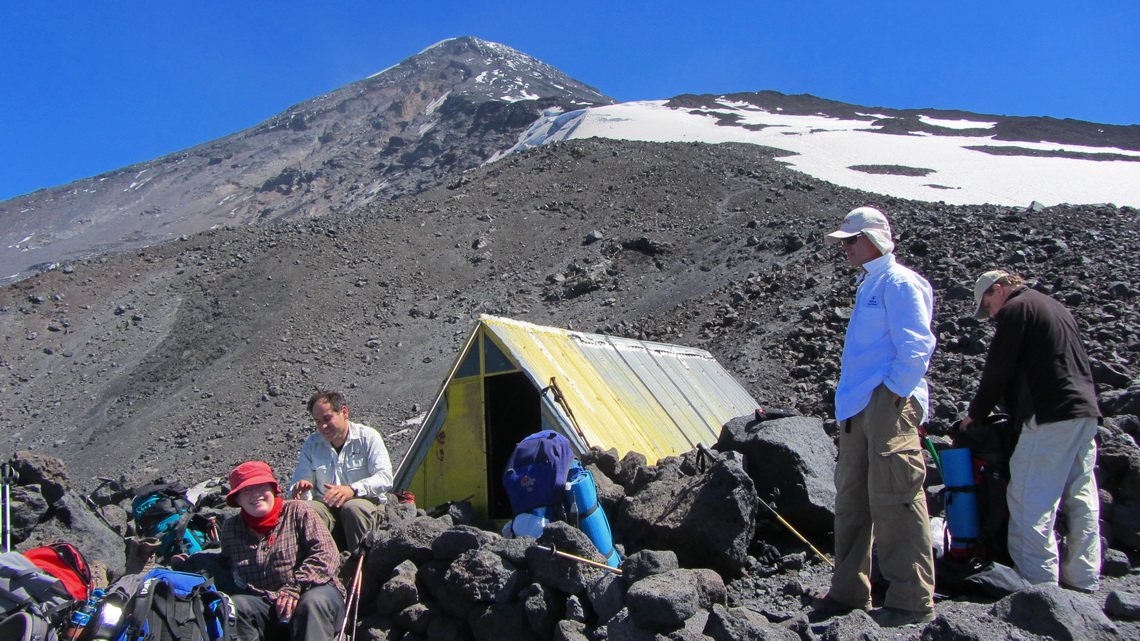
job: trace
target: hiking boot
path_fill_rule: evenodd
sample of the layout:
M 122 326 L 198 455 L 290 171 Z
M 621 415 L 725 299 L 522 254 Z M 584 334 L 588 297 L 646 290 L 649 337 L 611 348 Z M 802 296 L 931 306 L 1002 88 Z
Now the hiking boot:
M 1099 584 L 1091 588 L 1087 588 L 1079 587 L 1062 582 L 1059 584 L 1064 589 L 1088 595 L 1095 594 L 1099 589 Z
M 932 622 L 936 617 L 934 610 L 914 611 L 891 607 L 883 607 L 869 613 L 880 627 L 889 628 Z
M 825 615 L 839 615 L 846 614 L 854 610 L 859 609 L 866 610 L 868 606 L 865 604 L 861 606 L 849 605 L 839 602 L 828 594 L 813 597 L 812 610 L 813 612 Z

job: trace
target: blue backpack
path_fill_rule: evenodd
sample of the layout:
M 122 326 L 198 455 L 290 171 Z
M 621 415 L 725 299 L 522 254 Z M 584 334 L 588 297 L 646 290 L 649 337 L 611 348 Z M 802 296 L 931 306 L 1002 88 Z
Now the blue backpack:
M 565 520 L 585 533 L 611 567 L 618 567 L 620 556 L 613 545 L 612 534 L 607 517 L 598 500 L 596 487 L 592 473 L 584 468 L 575 457 L 568 439 L 560 434 L 547 430 L 528 436 L 519 443 L 510 456 L 503 477 L 503 482 L 515 517 L 509 526 L 511 535 L 539 536 L 548 520 Z M 531 513 L 536 517 L 518 517 Z
M 212 579 L 196 574 L 157 568 L 143 576 L 126 582 L 125 586 L 138 587 L 125 603 L 111 596 L 118 592 L 113 585 L 104 601 L 123 614 L 112 623 L 107 613 L 101 611 L 92 621 L 94 633 L 89 639 L 105 639 L 114 641 L 230 641 L 236 622 L 236 614 L 228 596 L 215 590 Z
M 509 458 L 503 476 L 503 481 L 514 515 L 541 509 L 544 513 L 546 508 L 561 508 L 564 504 L 565 493 L 568 474 L 574 455 L 569 440 L 555 431 L 546 430 L 531 435 L 519 442 Z

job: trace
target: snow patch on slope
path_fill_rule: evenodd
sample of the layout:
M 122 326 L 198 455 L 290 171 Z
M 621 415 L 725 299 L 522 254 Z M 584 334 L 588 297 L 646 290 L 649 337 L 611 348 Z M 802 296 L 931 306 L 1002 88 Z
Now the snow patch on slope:
M 714 113 L 666 107 L 664 101 L 643 101 L 596 107 L 564 113 L 550 111 L 524 134 L 512 149 L 492 159 L 555 141 L 595 137 L 652 142 L 750 143 L 788 151 L 789 155 L 781 158 L 793 168 L 836 185 L 914 200 L 955 204 L 993 204 L 1026 207 L 1034 201 L 1047 205 L 1112 203 L 1140 207 L 1140 151 L 1058 144 L 1003 141 L 984 136 L 893 135 L 876 129 L 870 120 L 841 119 L 823 115 L 796 115 L 773 113 L 750 104 L 727 101 Z M 969 148 L 987 145 L 1039 150 L 1134 156 L 1138 161 L 991 154 Z M 991 128 L 994 123 L 963 120 L 948 120 L 922 116 L 924 123 L 950 129 Z M 866 171 L 867 167 L 882 168 L 900 167 L 908 172 Z M 722 126 L 724 116 L 736 117 L 736 125 Z

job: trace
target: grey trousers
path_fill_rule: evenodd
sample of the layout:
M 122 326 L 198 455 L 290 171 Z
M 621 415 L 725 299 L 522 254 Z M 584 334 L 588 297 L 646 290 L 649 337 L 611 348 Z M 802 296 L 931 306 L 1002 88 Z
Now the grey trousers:
M 880 385 L 873 393 L 869 405 L 858 414 L 841 424 L 839 454 L 836 470 L 835 566 L 829 595 L 838 602 L 854 607 L 868 607 L 871 594 L 870 578 L 872 545 L 876 545 L 880 571 L 890 583 L 884 605 L 911 611 L 929 611 L 933 609 L 934 569 L 928 513 L 924 490 L 925 464 L 917 431 L 920 408 L 913 398 L 892 402 L 886 385 Z
M 345 615 L 345 602 L 339 591 L 331 585 L 321 585 L 303 592 L 291 618 L 287 623 L 278 621 L 274 606 L 264 597 L 252 595 L 232 595 L 232 599 L 237 616 L 236 629 L 233 636 L 238 641 L 261 641 L 277 638 L 281 630 L 288 630 L 290 641 L 300 641 L 320 639 L 333 639 L 339 631 Z
M 1031 584 L 1061 583 L 1086 590 L 1098 590 L 1101 559 L 1098 486 L 1095 479 L 1097 418 L 1080 418 L 1041 424 L 1032 417 L 1024 423 L 1019 440 L 1010 462 L 1011 479 L 1007 490 L 1007 502 L 1010 513 L 1008 541 L 1010 555 L 1018 572 Z M 1065 516 L 1067 524 L 1062 555 L 1054 531 L 1058 507 Z

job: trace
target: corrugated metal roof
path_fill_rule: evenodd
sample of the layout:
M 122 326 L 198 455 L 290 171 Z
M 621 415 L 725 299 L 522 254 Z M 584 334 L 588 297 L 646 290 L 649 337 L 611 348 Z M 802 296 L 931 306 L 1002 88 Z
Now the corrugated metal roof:
M 555 382 L 587 445 L 616 448 L 621 456 L 632 450 L 644 454 L 651 461 L 692 450 L 698 444 L 713 445 L 723 424 L 734 417 L 751 414 L 758 405 L 743 388 L 707 351 L 682 346 L 564 330 L 484 314 L 479 320 L 510 357 L 516 360 L 540 389 Z

